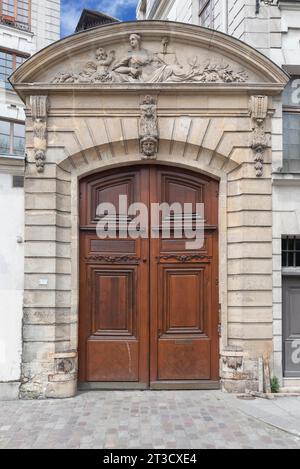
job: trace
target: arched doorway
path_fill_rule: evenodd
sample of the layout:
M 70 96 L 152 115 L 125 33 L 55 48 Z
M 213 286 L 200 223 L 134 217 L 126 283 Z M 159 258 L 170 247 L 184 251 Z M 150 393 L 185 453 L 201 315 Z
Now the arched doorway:
M 79 379 L 81 383 L 91 383 L 91 387 L 158 389 L 169 388 L 213 388 L 219 386 L 218 315 L 218 181 L 183 169 L 154 165 L 141 165 L 132 167 L 112 170 L 84 178 L 80 184 L 80 272 Z M 196 204 L 204 204 L 205 243 L 201 249 L 186 248 L 186 238 L 175 236 L 175 225 L 178 221 L 172 211 L 170 218 L 171 223 L 170 237 L 162 232 L 162 223 L 155 227 L 151 219 L 151 226 L 157 233 L 156 237 L 141 234 L 136 240 L 117 231 L 116 238 L 99 239 L 96 230 L 97 224 L 101 218 L 96 208 L 103 203 L 116 207 L 116 221 L 124 224 L 125 220 L 119 208 L 119 195 L 128 197 L 127 207 L 139 201 L 147 207 L 150 219 L 152 204 L 190 204 L 193 220 L 196 214 Z M 134 220 L 132 214 L 128 214 L 126 222 Z

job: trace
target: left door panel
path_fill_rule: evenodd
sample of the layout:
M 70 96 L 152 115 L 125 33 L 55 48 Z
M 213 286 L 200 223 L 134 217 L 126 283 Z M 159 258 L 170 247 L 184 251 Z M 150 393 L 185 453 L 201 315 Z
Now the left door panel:
M 101 202 L 112 204 L 116 207 L 116 221 L 119 222 L 124 215 L 118 211 L 118 195 L 127 196 L 128 205 L 137 200 L 148 203 L 148 171 L 133 170 L 119 175 L 114 172 L 107 173 L 103 176 L 92 176 L 82 182 L 80 188 L 81 209 L 80 258 L 80 348 L 79 379 L 83 382 L 134 382 L 147 385 L 149 381 L 149 365 L 148 361 L 149 349 L 149 303 L 148 299 L 149 263 L 149 244 L 147 240 L 120 237 L 118 230 L 116 239 L 99 239 L 96 233 L 96 226 L 99 219 L 97 208 Z

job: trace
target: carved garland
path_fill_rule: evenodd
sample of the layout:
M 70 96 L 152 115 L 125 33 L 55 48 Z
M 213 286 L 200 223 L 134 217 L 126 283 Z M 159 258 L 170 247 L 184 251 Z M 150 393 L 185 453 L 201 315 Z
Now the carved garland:
M 31 96 L 30 101 L 31 110 L 33 123 L 34 145 L 34 152 L 37 170 L 40 173 L 44 171 L 44 167 L 46 158 L 47 144 L 47 127 L 48 105 L 48 96 Z
M 199 254 L 191 255 L 178 255 L 172 254 L 170 255 L 166 255 L 160 256 L 156 259 L 161 260 L 175 260 L 184 263 L 190 262 L 194 260 L 212 259 L 212 257 L 211 256 L 203 255 L 197 255 Z
M 121 263 L 129 263 L 139 264 L 141 260 L 141 259 L 134 256 L 130 256 L 126 255 L 122 256 L 106 256 L 96 255 L 92 255 L 85 258 L 86 263 L 87 262 L 99 262 L 112 264 Z
M 267 116 L 268 106 L 268 96 L 252 96 L 250 100 L 250 110 L 253 126 L 252 142 L 251 146 L 254 151 L 254 159 L 255 163 L 256 177 L 262 177 L 263 173 L 264 154 L 268 146 L 268 142 L 265 130 L 265 121 Z

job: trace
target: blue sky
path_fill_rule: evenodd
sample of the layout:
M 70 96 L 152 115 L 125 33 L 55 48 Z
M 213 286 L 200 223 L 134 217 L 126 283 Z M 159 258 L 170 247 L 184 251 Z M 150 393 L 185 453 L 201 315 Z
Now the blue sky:
M 139 0 L 89 0 L 85 1 L 71 0 L 61 0 L 62 13 L 61 22 L 61 33 L 62 37 L 73 33 L 83 9 L 86 8 L 101 11 L 121 20 L 134 20 L 136 17 L 136 7 Z

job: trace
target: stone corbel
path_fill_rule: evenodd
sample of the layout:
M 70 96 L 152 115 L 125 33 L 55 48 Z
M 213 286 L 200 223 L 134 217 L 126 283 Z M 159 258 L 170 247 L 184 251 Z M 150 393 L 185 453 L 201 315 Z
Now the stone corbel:
M 44 167 L 46 159 L 47 143 L 47 129 L 48 105 L 48 96 L 30 96 L 30 103 L 33 123 L 34 143 L 34 154 L 36 163 L 37 171 L 41 173 L 44 171 Z
M 268 142 L 265 129 L 265 122 L 267 117 L 268 107 L 268 96 L 252 96 L 250 100 L 250 104 L 249 106 L 253 125 L 252 142 L 251 146 L 254 152 L 254 159 L 255 163 L 256 177 L 262 177 L 263 173 L 264 154 L 268 146 Z
M 159 139 L 159 135 L 157 113 L 157 103 L 155 98 L 151 96 L 146 96 L 143 100 L 140 107 L 141 111 L 141 115 L 139 125 L 140 151 L 142 155 L 142 159 L 156 159 L 158 151 Z

